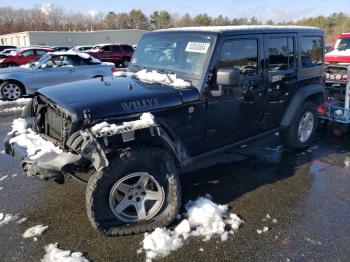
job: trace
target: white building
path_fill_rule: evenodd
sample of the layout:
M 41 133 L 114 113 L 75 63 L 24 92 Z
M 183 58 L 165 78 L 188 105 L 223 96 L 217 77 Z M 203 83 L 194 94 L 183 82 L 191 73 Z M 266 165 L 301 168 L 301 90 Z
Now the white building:
M 14 45 L 18 47 L 22 47 L 32 45 L 64 46 L 91 45 L 102 43 L 116 43 L 137 44 L 142 35 L 147 31 L 143 30 L 133 29 L 127 29 L 125 30 L 106 30 L 82 32 L 70 32 L 48 31 L 30 31 L 8 34 L 4 35 L 0 35 L 0 45 Z

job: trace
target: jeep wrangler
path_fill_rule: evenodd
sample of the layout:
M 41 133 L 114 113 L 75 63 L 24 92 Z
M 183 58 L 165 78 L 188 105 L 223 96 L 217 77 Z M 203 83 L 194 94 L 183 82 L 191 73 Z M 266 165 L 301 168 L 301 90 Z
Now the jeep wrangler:
M 140 41 L 126 72 L 115 76 L 70 83 L 44 88 L 37 92 L 19 120 L 4 142 L 7 153 L 15 157 L 27 175 L 47 180 L 51 178 L 63 180 L 65 176 L 79 177 L 79 171 L 89 175 L 86 193 L 86 203 L 87 213 L 93 227 L 104 235 L 124 235 L 143 232 L 166 226 L 175 219 L 181 204 L 181 189 L 179 177 L 179 169 L 250 141 L 279 131 L 282 143 L 286 148 L 301 149 L 308 147 L 312 141 L 318 124 L 316 107 L 322 103 L 324 91 L 324 69 L 323 62 L 324 42 L 322 30 L 310 27 L 254 26 L 214 27 L 183 28 L 160 30 L 145 34 Z

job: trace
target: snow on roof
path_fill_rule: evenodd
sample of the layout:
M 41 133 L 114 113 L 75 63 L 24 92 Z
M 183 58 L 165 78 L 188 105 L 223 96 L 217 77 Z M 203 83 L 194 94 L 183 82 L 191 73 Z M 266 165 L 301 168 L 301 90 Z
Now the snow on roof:
M 242 25 L 238 26 L 210 26 L 188 27 L 182 27 L 176 28 L 162 29 L 154 31 L 155 32 L 180 31 L 200 31 L 219 32 L 230 31 L 251 30 L 264 30 L 277 29 L 284 30 L 282 29 L 289 30 L 320 30 L 320 29 L 316 27 L 298 26 L 280 26 L 260 25 Z

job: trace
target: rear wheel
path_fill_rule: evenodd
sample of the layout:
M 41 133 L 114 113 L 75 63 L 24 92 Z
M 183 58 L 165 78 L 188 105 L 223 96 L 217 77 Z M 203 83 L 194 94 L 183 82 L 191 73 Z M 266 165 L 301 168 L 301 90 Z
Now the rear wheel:
M 5 65 L 8 67 L 15 67 L 18 65 L 16 63 L 12 62 L 8 63 Z
M 13 81 L 4 81 L 0 86 L 0 88 L 1 96 L 6 100 L 12 101 L 17 99 L 19 98 L 24 94 L 23 89 L 21 85 Z
M 295 149 L 303 149 L 308 147 L 313 140 L 315 135 L 318 123 L 317 112 L 315 103 L 310 101 L 306 101 L 301 107 L 289 127 L 281 132 L 281 137 L 283 145 L 288 148 Z
M 180 199 L 181 197 L 180 184 L 176 167 L 173 159 L 165 150 L 157 148 L 136 147 L 138 148 L 127 149 L 119 153 L 110 160 L 110 165 L 101 172 L 97 172 L 90 178 L 86 194 L 87 204 L 87 212 L 91 223 L 100 233 L 108 235 L 123 235 L 139 233 L 153 230 L 157 227 L 162 227 L 166 226 L 173 221 L 179 209 L 181 203 Z

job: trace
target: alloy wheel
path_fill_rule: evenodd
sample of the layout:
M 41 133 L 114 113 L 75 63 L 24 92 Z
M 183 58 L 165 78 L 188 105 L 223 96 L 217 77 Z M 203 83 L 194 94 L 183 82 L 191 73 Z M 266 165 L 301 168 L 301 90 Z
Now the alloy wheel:
M 299 141 L 303 143 L 307 141 L 310 137 L 313 131 L 315 119 L 313 113 L 308 111 L 304 113 L 299 123 L 298 130 L 298 137 Z
M 165 196 L 164 190 L 163 189 L 155 178 L 147 172 L 137 172 L 128 175 L 122 178 L 115 183 L 110 192 L 109 199 L 109 205 L 111 210 L 116 217 L 125 222 L 133 222 L 145 220 L 149 220 L 157 214 L 163 205 Z
M 5 98 L 9 100 L 14 100 L 18 99 L 21 95 L 21 89 L 18 85 L 11 83 L 6 83 L 2 88 L 2 93 Z

